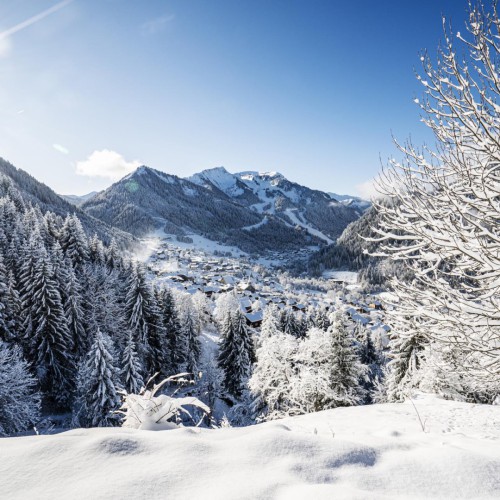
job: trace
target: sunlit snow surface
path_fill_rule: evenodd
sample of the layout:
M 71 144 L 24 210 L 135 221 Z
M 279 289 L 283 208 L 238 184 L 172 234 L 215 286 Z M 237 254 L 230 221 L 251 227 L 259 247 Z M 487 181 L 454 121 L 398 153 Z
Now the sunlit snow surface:
M 201 499 L 205 500 L 268 499 L 359 499 L 500 498 L 500 407 L 443 401 L 431 396 L 418 396 L 413 400 L 426 429 L 424 433 L 411 402 L 337 409 L 244 428 L 210 430 L 189 428 L 159 432 L 126 430 L 118 428 L 74 430 L 51 436 L 0 439 L 0 497 L 8 499 Z

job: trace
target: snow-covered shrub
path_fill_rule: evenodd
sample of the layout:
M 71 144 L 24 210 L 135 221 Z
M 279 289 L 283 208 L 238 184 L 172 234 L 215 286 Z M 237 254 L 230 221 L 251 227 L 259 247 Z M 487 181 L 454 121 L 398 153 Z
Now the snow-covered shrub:
M 158 394 L 158 391 L 168 383 L 180 381 L 191 374 L 183 373 L 178 375 L 172 376 L 153 386 L 151 390 L 144 389 L 138 394 L 128 394 L 122 391 L 123 403 L 119 411 L 124 416 L 122 426 L 126 427 L 145 430 L 164 430 L 177 428 L 182 426 L 183 418 L 189 418 L 196 426 L 201 423 L 202 419 L 198 422 L 194 422 L 191 415 L 190 411 L 185 408 L 190 406 L 202 410 L 206 415 L 210 414 L 210 410 L 208 406 L 195 397 L 174 397 L 163 394 Z
M 39 419 L 40 405 L 40 395 L 36 388 L 37 384 L 36 379 L 29 373 L 27 364 L 22 355 L 19 346 L 10 346 L 4 342 L 0 341 L 0 435 L 8 435 L 25 430 L 35 423 Z

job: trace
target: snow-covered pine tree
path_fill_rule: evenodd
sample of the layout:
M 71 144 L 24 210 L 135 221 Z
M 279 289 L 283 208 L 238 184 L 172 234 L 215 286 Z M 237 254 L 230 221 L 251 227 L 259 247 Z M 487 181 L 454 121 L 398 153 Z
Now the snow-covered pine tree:
M 331 408 L 342 406 L 350 406 L 359 404 L 363 401 L 364 395 L 364 390 L 362 386 L 362 381 L 366 374 L 366 368 L 361 364 L 354 340 L 345 326 L 343 314 L 340 310 L 333 315 L 333 321 L 327 331 L 330 335 L 331 347 L 330 381 L 333 394 L 332 399 L 327 406 Z
M 31 282 L 24 283 L 28 287 L 23 298 L 24 315 L 26 319 L 25 328 L 25 339 L 30 357 L 36 369 L 42 390 L 49 396 L 59 403 L 65 405 L 70 401 L 74 387 L 75 365 L 73 355 L 73 342 L 69 331 L 52 265 L 45 249 L 41 247 L 38 253 Z
M 109 268 L 113 269 L 117 269 L 121 268 L 122 264 L 122 260 L 120 256 L 120 252 L 115 238 L 112 239 L 105 253 L 106 263 Z
M 8 281 L 7 272 L 3 263 L 3 257 L 0 252 L 0 341 L 8 341 L 15 337 L 15 336 L 8 318 L 9 314 L 8 310 L 9 302 L 7 297 L 8 295 Z
M 134 263 L 131 268 L 127 285 L 127 292 L 125 304 L 125 316 L 127 323 L 127 328 L 133 333 L 135 342 L 138 346 L 144 364 L 149 356 L 149 342 L 150 329 L 154 327 L 154 310 L 153 297 L 149 283 L 147 281 L 144 268 L 138 263 Z
M 40 256 L 41 248 L 43 248 L 43 244 L 38 233 L 33 233 L 30 238 L 21 248 L 20 255 L 22 263 L 19 269 L 19 293 L 21 302 L 23 330 L 31 329 L 30 325 L 32 320 L 31 314 L 33 310 L 31 306 L 33 302 L 33 284 L 35 273 L 36 264 Z M 35 361 L 27 357 L 29 363 Z M 28 355 L 28 349 L 25 349 L 25 355 Z
M 250 354 L 248 351 L 248 341 L 245 336 L 245 332 L 240 328 L 241 322 L 240 317 L 242 314 L 238 308 L 235 312 L 227 311 L 226 316 L 222 324 L 221 339 L 219 347 L 218 363 L 223 373 L 223 387 L 228 394 L 237 399 L 241 396 L 243 391 L 245 382 L 251 372 L 251 367 Z
M 161 306 L 161 316 L 165 330 L 166 340 L 167 375 L 173 375 L 181 372 L 183 363 L 186 361 L 186 341 L 179 320 L 178 313 L 173 295 L 170 289 L 166 288 L 163 291 Z
M 243 344 L 245 353 L 248 360 L 248 365 L 245 376 L 248 378 L 251 374 L 252 366 L 256 361 L 256 357 L 255 346 L 251 333 L 246 323 L 246 319 L 242 312 L 238 309 L 233 316 L 233 320 L 236 336 L 242 339 Z
M 147 332 L 147 350 L 144 354 L 144 366 L 147 377 L 152 377 L 156 372 L 164 376 L 167 372 L 167 366 L 166 347 L 167 343 L 166 330 L 163 323 L 161 309 L 162 295 L 159 290 L 153 290 L 151 297 L 149 325 Z
M 131 332 L 129 332 L 121 360 L 121 376 L 123 383 L 123 388 L 130 394 L 138 394 L 144 385 L 144 380 L 142 374 L 142 368 L 136 345 Z
M 327 331 L 331 324 L 327 310 L 323 308 L 321 308 L 316 312 L 315 319 L 315 326 L 325 331 Z
M 72 337 L 76 359 L 78 360 L 89 350 L 89 339 L 84 326 L 84 313 L 82 301 L 82 288 L 73 268 L 69 265 L 67 268 L 67 283 L 65 284 L 66 296 L 63 306 L 71 337 Z
M 37 380 L 29 373 L 28 365 L 22 356 L 20 346 L 12 346 L 0 340 L 0 436 L 11 435 L 25 430 L 36 423 L 40 414 L 40 395 L 37 388 Z
M 301 331 L 300 326 L 295 315 L 292 311 L 288 310 L 283 310 L 281 316 L 281 330 L 285 333 L 293 336 L 299 338 L 301 335 Z
M 95 332 L 93 345 L 80 365 L 78 375 L 77 398 L 74 412 L 75 420 L 81 427 L 101 427 L 118 425 L 120 417 L 114 412 L 120 408 L 119 385 L 119 372 L 115 364 L 113 343 L 109 336 L 103 333 L 99 329 Z
M 357 339 L 358 345 L 358 350 L 361 363 L 366 367 L 366 376 L 364 377 L 363 386 L 365 390 L 365 403 L 370 404 L 372 401 L 371 394 L 374 390 L 376 381 L 381 379 L 382 375 L 381 365 L 382 365 L 372 339 L 371 331 L 360 323 L 358 323 L 354 332 L 355 339 Z
M 89 245 L 89 257 L 90 261 L 96 263 L 103 266 L 106 262 L 105 248 L 102 242 L 95 233 L 91 239 L 90 238 Z
M 188 309 L 184 315 L 182 322 L 183 337 L 185 337 L 187 346 L 186 371 L 193 375 L 196 380 L 198 378 L 199 364 L 201 353 L 201 342 L 199 338 L 200 331 L 197 319 L 195 316 L 196 313 L 194 309 Z
M 391 359 L 388 364 L 388 373 L 386 381 L 387 387 L 387 397 L 389 402 L 403 401 L 408 395 L 408 391 L 418 386 L 419 382 L 419 377 L 418 370 L 424 365 L 424 351 L 429 342 L 415 323 L 413 321 L 414 327 L 409 327 L 409 323 L 393 323 L 394 328 L 389 345 Z
M 265 308 L 263 316 L 263 321 L 261 327 L 260 337 L 260 341 L 270 336 L 277 335 L 280 331 L 280 316 L 278 307 L 272 303 Z
M 88 241 L 80 221 L 76 215 L 68 215 L 66 218 L 60 233 L 60 243 L 64 252 L 71 260 L 74 266 L 78 266 L 88 260 L 89 254 Z

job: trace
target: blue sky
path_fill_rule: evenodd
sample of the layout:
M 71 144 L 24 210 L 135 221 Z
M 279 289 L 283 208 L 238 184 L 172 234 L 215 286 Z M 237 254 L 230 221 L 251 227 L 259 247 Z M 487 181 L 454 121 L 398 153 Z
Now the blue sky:
M 466 0 L 424 0 L 417 2 L 390 0 L 347 2 L 343 0 L 128 0 L 1 0 L 0 5 L 0 155 L 62 193 L 82 194 L 103 188 L 140 163 L 184 177 L 200 170 L 222 165 L 232 172 L 243 170 L 279 171 L 291 180 L 319 189 L 341 193 L 365 193 L 363 185 L 377 174 L 384 159 L 396 153 L 391 134 L 402 140 L 410 136 L 416 143 L 432 140 L 420 121 L 420 111 L 412 100 L 422 94 L 413 72 L 419 65 L 419 52 L 426 48 L 434 55 L 441 36 L 441 13 L 452 19 L 455 30 L 463 30 Z

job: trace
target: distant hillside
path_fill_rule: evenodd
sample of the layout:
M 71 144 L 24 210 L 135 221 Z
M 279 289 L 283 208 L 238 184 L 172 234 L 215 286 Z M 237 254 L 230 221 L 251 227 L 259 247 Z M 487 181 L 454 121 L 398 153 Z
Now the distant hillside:
M 334 193 L 328 193 L 332 198 L 344 204 L 345 205 L 355 207 L 364 211 L 371 206 L 371 202 L 358 197 L 353 196 L 349 195 L 341 195 Z
M 378 243 L 365 240 L 377 236 L 373 229 L 379 225 L 379 215 L 375 207 L 370 207 L 359 219 L 349 224 L 334 244 L 324 247 L 312 255 L 307 265 L 307 271 L 319 277 L 325 270 L 334 269 L 347 269 L 360 272 L 360 280 L 366 284 L 374 286 L 379 285 L 387 285 L 391 277 L 396 273 L 406 272 L 401 264 L 387 259 L 369 255 L 378 251 Z M 305 271 L 305 267 L 299 270 Z
M 70 203 L 76 206 L 80 206 L 85 202 L 89 200 L 95 196 L 98 192 L 97 191 L 93 191 L 93 192 L 83 195 L 60 195 L 61 197 Z

